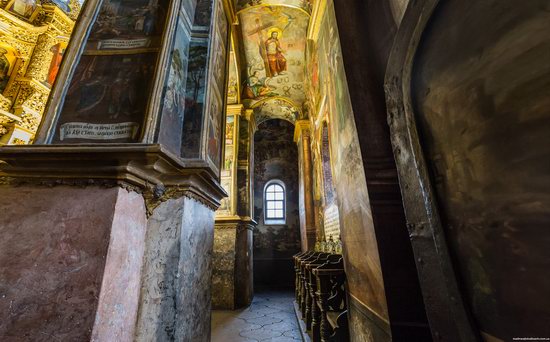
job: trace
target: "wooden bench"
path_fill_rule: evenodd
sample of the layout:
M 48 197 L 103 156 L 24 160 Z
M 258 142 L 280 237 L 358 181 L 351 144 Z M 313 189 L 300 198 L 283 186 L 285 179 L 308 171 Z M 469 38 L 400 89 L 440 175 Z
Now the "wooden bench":
M 342 256 L 338 254 L 308 251 L 294 255 L 295 277 L 295 291 L 296 301 L 303 321 L 314 342 L 323 341 L 349 341 L 346 294 L 345 289 L 345 276 Z

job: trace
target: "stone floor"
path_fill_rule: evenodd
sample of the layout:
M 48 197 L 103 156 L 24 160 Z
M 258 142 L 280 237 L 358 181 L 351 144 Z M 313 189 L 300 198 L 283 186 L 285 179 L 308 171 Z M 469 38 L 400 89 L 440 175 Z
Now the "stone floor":
M 256 293 L 252 305 L 248 308 L 242 310 L 232 311 L 213 311 L 212 320 L 212 342 L 270 341 L 281 342 L 291 342 L 302 341 L 301 336 L 293 306 L 294 294 L 291 292 L 278 292 L 271 291 L 267 292 Z

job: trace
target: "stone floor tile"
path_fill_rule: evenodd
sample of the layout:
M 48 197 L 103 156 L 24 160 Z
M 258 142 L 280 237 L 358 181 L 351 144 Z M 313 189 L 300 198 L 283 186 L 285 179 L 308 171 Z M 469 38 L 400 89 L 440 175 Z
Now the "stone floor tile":
M 282 332 L 286 332 L 292 330 L 296 330 L 298 329 L 298 325 L 296 323 L 287 321 L 281 321 L 283 322 L 274 323 L 267 326 L 265 328 L 270 330 Z
M 266 316 L 262 317 L 254 318 L 250 319 L 246 319 L 246 322 L 263 326 L 268 325 L 270 325 L 274 323 L 278 323 L 283 321 L 283 318 L 279 318 L 273 317 Z
M 294 295 L 290 292 L 275 292 L 263 292 L 256 294 L 250 307 L 242 310 L 230 311 L 213 311 L 212 318 L 212 342 L 261 342 L 265 341 L 280 342 L 291 342 L 302 341 L 294 312 L 293 305 Z
M 257 330 L 245 331 L 240 333 L 240 336 L 253 339 L 260 341 L 266 340 L 267 339 L 281 337 L 283 333 L 279 332 L 272 331 L 265 329 L 255 329 Z
M 288 337 L 297 339 L 301 339 L 301 335 L 297 328 L 294 330 L 287 331 L 282 334 L 284 337 Z

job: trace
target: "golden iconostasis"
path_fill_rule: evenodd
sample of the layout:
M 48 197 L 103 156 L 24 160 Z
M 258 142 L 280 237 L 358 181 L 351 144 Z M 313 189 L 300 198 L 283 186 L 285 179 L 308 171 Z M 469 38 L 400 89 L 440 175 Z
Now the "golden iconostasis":
M 47 1 L 27 0 L 12 0 L 1 2 L 0 15 L 0 145 L 6 145 L 27 144 L 31 143 L 41 120 L 48 97 L 57 75 L 75 23 L 81 8 L 81 3 L 76 0 L 51 0 Z

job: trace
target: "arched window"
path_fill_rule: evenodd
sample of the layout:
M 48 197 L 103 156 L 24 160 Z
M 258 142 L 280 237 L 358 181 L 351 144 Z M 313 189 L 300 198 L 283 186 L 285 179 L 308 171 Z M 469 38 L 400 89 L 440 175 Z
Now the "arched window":
M 270 180 L 266 185 L 264 189 L 264 224 L 286 224 L 286 193 L 284 183 L 278 180 Z

